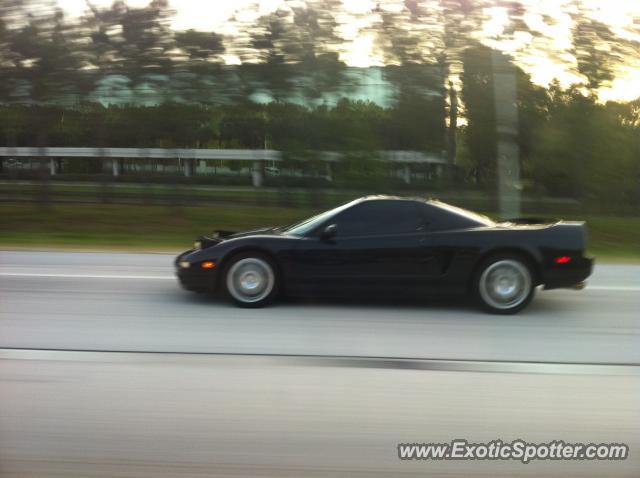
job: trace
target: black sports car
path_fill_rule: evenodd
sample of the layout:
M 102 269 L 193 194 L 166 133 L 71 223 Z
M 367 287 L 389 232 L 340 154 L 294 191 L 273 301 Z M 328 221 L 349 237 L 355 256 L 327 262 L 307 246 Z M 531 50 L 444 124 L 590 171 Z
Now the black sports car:
M 263 306 L 281 293 L 294 296 L 343 295 L 366 294 L 372 296 L 410 293 L 422 295 L 451 293 L 470 294 L 489 311 L 505 314 L 520 311 L 531 301 L 536 287 L 542 285 L 547 289 L 568 287 L 581 288 L 592 270 L 593 259 L 585 257 L 586 228 L 583 222 L 556 222 L 548 223 L 525 220 L 497 223 L 486 217 L 438 201 L 379 196 L 361 198 L 288 227 L 268 228 L 239 233 L 220 231 L 213 237 L 203 237 L 195 243 L 194 248 L 179 255 L 175 261 L 177 276 L 185 289 L 200 291 L 224 290 L 237 305 L 248 307 Z

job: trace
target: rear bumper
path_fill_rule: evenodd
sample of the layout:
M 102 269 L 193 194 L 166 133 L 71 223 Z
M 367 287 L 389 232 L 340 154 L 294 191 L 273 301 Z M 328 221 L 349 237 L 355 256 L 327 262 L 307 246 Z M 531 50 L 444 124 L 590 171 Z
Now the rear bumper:
M 545 289 L 570 288 L 575 288 L 580 289 L 585 280 L 592 274 L 594 262 L 594 258 L 583 257 L 575 258 L 568 264 L 554 264 L 547 269 L 544 273 L 543 282 Z

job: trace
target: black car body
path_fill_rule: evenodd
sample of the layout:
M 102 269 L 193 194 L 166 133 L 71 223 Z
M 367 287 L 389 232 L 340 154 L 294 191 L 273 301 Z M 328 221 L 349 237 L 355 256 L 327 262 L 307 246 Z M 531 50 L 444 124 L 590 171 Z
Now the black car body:
M 347 295 L 363 293 L 371 295 L 413 293 L 417 294 L 450 293 L 484 295 L 492 302 L 491 291 L 502 294 L 513 290 L 513 281 L 519 288 L 530 287 L 530 296 L 538 284 L 546 288 L 579 287 L 591 273 L 593 260 L 585 257 L 586 231 L 584 223 L 560 221 L 549 223 L 494 222 L 488 218 L 438 201 L 377 196 L 362 198 L 289 227 L 261 229 L 242 233 L 224 233 L 212 238 L 203 237 L 194 248 L 179 255 L 175 262 L 178 279 L 187 290 L 207 290 L 235 287 L 227 276 L 230 265 L 240 257 L 258 255 L 277 281 L 273 294 L 280 292 L 294 296 Z M 531 297 L 527 297 L 513 307 L 497 307 L 493 304 L 483 304 L 495 312 L 512 313 L 524 307 Z M 243 276 L 253 288 L 250 261 L 244 261 L 245 270 L 237 272 L 239 281 Z M 482 273 L 499 259 L 503 259 L 490 270 L 492 276 L 483 278 L 486 284 L 477 285 Z M 241 305 L 262 305 L 262 300 L 246 302 L 233 297 Z

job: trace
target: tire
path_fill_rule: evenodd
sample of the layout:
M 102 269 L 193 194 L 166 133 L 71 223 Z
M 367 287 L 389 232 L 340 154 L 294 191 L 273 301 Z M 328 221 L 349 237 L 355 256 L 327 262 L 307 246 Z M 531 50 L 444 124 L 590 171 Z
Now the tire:
M 257 252 L 250 252 L 234 256 L 225 268 L 223 284 L 228 297 L 238 306 L 249 308 L 258 308 L 267 305 L 277 296 L 279 289 L 279 279 L 276 265 L 272 259 L 265 255 Z
M 527 260 L 516 254 L 503 254 L 490 257 L 481 264 L 474 277 L 473 285 L 476 299 L 485 310 L 492 313 L 505 315 L 517 313 L 526 307 L 532 300 L 535 292 L 535 284 L 534 273 Z

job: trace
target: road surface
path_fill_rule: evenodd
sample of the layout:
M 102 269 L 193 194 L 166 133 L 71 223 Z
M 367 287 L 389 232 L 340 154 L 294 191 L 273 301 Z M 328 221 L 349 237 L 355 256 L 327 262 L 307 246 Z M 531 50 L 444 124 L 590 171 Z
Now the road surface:
M 467 305 L 454 303 L 424 304 L 305 302 L 285 302 L 260 310 L 236 308 L 225 301 L 182 291 L 173 277 L 172 256 L 159 254 L 145 254 L 0 252 L 0 347 L 128 351 L 330 355 L 519 361 L 610 363 L 640 363 L 640 266 L 598 265 L 587 289 L 582 291 L 564 290 L 540 292 L 527 310 L 516 316 L 487 315 Z
M 639 468 L 640 404 L 640 266 L 598 266 L 587 290 L 541 292 L 527 311 L 515 317 L 491 316 L 459 304 L 338 303 L 330 301 L 284 302 L 262 310 L 246 310 L 180 290 L 172 277 L 170 255 L 0 252 L 0 477 L 247 477 L 382 477 L 397 476 L 576 477 L 637 477 Z M 462 437 L 472 442 L 522 439 L 532 442 L 623 442 L 630 446 L 630 458 L 624 461 L 541 461 L 524 465 L 518 462 L 423 461 L 407 462 L 397 459 L 398 442 L 445 442 Z M 389 357 L 453 360 L 442 368 L 415 365 L 430 362 L 396 361 Z

